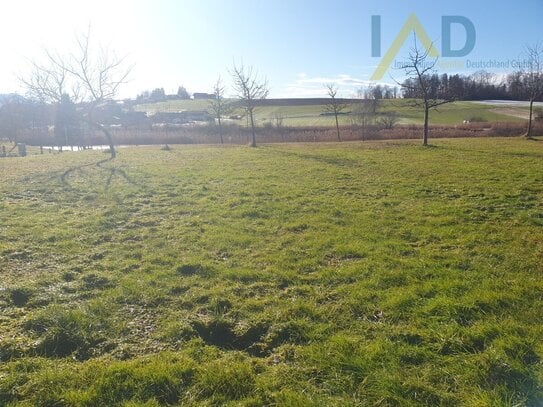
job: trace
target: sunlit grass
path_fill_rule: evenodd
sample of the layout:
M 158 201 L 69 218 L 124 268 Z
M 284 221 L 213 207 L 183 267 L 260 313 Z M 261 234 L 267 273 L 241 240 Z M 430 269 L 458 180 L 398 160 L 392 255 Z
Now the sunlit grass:
M 0 250 L 0 405 L 65 405 L 88 406 L 133 405 L 479 405 L 483 406 L 536 405 L 542 401 L 542 339 L 541 312 L 543 301 L 543 142 L 520 139 L 486 139 L 438 140 L 426 149 L 411 141 L 392 142 L 267 145 L 254 149 L 241 147 L 174 146 L 170 152 L 154 148 L 122 148 L 116 161 L 104 161 L 108 154 L 93 151 L 1 159 Z

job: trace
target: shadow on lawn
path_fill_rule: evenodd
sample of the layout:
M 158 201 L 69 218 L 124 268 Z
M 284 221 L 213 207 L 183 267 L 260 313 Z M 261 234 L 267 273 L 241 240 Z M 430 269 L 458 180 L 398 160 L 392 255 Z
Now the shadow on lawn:
M 131 185 L 138 187 L 143 188 L 143 186 L 139 185 L 131 178 L 127 174 L 124 170 L 119 168 L 113 167 L 104 167 L 105 163 L 113 161 L 113 158 L 110 157 L 99 161 L 77 166 L 72 167 L 66 170 L 60 177 L 62 183 L 65 187 L 72 188 L 71 184 L 69 183 L 68 179 L 75 171 L 83 172 L 83 168 L 95 166 L 98 168 L 108 172 L 108 175 L 105 182 L 105 190 L 108 191 L 110 190 L 112 181 L 115 176 L 118 175 L 128 183 Z
M 344 157 L 312 154 L 304 153 L 300 153 L 282 150 L 276 150 L 272 148 L 271 150 L 283 156 L 288 156 L 301 159 L 302 160 L 311 160 L 330 165 L 338 167 L 346 167 L 351 168 L 360 167 L 362 163 L 361 161 Z

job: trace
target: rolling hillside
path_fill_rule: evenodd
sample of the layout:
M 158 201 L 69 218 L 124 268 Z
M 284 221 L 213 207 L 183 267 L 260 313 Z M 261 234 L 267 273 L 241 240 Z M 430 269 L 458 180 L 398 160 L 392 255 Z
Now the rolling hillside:
M 333 117 L 321 115 L 325 110 L 326 99 L 307 99 L 307 103 L 302 99 L 279 99 L 265 100 L 262 106 L 256 108 L 256 119 L 258 125 L 275 124 L 277 116 L 281 117 L 283 126 L 331 126 L 335 123 Z M 432 111 L 430 118 L 432 124 L 443 125 L 452 125 L 461 124 L 464 120 L 490 122 L 521 122 L 528 108 L 522 106 L 512 106 L 499 108 L 494 105 L 473 102 L 459 101 L 441 107 L 436 111 Z M 209 109 L 210 100 L 176 100 L 149 104 L 143 104 L 135 106 L 136 110 L 152 113 L 161 112 L 173 112 L 191 110 L 201 111 Z M 384 100 L 379 111 L 381 114 L 394 111 L 399 115 L 399 124 L 421 124 L 423 120 L 423 114 L 422 109 L 410 106 L 410 101 L 400 99 L 395 100 Z M 340 124 L 347 125 L 352 123 L 352 116 L 348 114 L 340 116 Z M 233 114 L 243 115 L 242 109 L 237 109 Z M 352 111 L 354 106 L 350 104 L 346 111 Z M 243 119 L 236 121 L 243 124 Z

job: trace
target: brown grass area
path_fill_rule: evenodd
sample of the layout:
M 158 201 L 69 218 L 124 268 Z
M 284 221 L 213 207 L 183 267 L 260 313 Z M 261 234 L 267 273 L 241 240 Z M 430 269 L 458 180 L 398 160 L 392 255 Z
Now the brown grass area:
M 152 128 L 140 128 L 114 129 L 112 132 L 117 145 L 153 145 L 176 144 L 220 144 L 220 136 L 219 129 L 215 126 L 190 126 L 192 127 Z M 523 123 L 492 123 L 482 122 L 457 125 L 440 125 L 430 126 L 430 138 L 462 138 L 466 137 L 517 136 L 525 134 L 527 125 Z M 257 128 L 257 141 L 266 143 L 289 142 L 328 142 L 337 140 L 336 130 L 332 127 L 311 126 L 301 127 L 269 127 Z M 404 139 L 419 139 L 422 134 L 422 125 L 398 125 L 391 129 L 386 129 L 376 125 L 363 126 L 342 126 L 340 130 L 341 140 L 381 140 Z M 251 134 L 249 129 L 236 125 L 223 126 L 222 132 L 224 144 L 248 144 Z M 54 140 L 52 136 L 37 132 L 25 135 L 19 140 L 30 145 L 54 145 Z M 100 145 L 107 144 L 105 138 L 99 133 L 85 136 L 82 145 Z M 534 132 L 543 134 L 543 123 L 535 123 Z

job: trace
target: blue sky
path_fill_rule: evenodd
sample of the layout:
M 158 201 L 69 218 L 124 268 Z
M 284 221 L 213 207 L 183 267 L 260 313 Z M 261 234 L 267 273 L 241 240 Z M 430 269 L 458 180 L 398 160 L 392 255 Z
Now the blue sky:
M 526 43 L 543 42 L 543 0 L 493 1 L 357 1 L 258 0 L 138 1 L 36 1 L 22 0 L 3 7 L 3 23 L 0 27 L 0 52 L 3 62 L 0 66 L 0 93 L 21 90 L 17 77 L 26 74 L 27 58 L 40 59 L 45 48 L 68 53 L 76 31 L 85 31 L 90 22 L 95 38 L 129 57 L 135 65 L 130 83 L 125 86 L 121 96 L 134 96 L 142 90 L 162 87 L 173 93 L 181 83 L 190 91 L 208 91 L 219 74 L 229 83 L 228 69 L 234 61 L 254 66 L 269 82 L 272 97 L 324 96 L 323 83 L 336 82 L 342 95 L 350 96 L 361 86 L 366 85 L 380 59 L 371 56 L 371 15 L 381 15 L 381 53 L 385 53 L 409 15 L 414 12 L 431 38 L 441 50 L 441 16 L 446 15 L 460 15 L 469 18 L 474 24 L 477 36 L 474 50 L 460 62 L 493 59 L 503 61 L 518 59 Z M 465 36 L 461 27 L 455 26 L 452 32 L 453 48 L 462 46 Z M 404 77 L 401 71 L 390 69 L 381 82 L 392 82 L 392 78 L 400 80 Z M 411 44 L 409 40 L 399 52 L 398 58 L 407 56 Z M 456 69 L 439 71 L 471 73 L 477 69 Z M 496 69 L 496 73 L 504 73 L 504 69 Z

